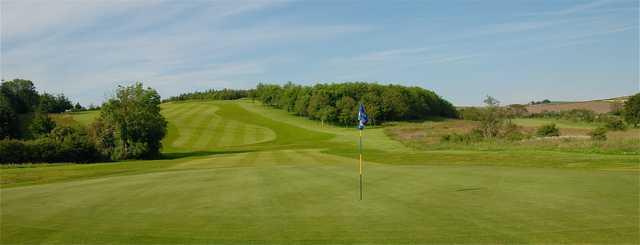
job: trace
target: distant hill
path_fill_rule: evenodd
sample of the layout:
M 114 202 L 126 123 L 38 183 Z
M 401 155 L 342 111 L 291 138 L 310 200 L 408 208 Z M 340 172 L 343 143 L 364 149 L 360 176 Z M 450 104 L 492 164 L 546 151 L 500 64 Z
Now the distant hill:
M 564 111 L 576 109 L 585 109 L 592 110 L 597 113 L 606 113 L 610 112 L 623 105 L 624 103 L 630 96 L 623 96 L 607 99 L 586 101 L 572 102 L 555 102 L 543 104 L 527 105 L 526 108 L 528 112 L 533 113 L 540 113 L 544 111 Z

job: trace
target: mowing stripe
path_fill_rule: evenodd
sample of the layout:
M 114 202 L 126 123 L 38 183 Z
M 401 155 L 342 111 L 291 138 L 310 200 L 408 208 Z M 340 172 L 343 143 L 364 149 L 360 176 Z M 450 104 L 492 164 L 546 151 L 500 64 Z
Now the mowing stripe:
M 244 136 L 242 140 L 243 140 L 244 144 L 250 144 L 256 142 L 256 132 L 258 129 L 258 127 L 254 125 L 247 125 L 246 128 Z
M 217 146 L 228 146 L 232 145 L 233 140 L 235 136 L 237 127 L 239 123 L 237 121 L 227 120 L 225 128 L 225 130 L 221 132 Z
M 215 132 L 215 128 L 219 125 L 221 120 L 218 116 L 214 115 L 212 115 L 209 119 L 207 126 L 204 130 L 204 131 L 200 133 L 198 138 L 193 146 L 194 148 L 199 149 L 207 149 L 208 145 L 212 138 L 216 135 Z
M 198 139 L 208 134 L 206 130 L 208 123 L 212 118 L 217 108 L 213 107 L 209 107 L 197 115 L 199 116 L 195 118 L 190 122 L 192 126 L 192 131 L 187 140 L 185 144 L 185 148 L 193 148 L 193 146 Z
M 179 137 L 171 144 L 175 147 L 181 147 L 185 145 L 188 141 L 188 140 L 194 132 L 195 130 L 191 123 L 196 118 L 201 115 L 202 112 L 207 109 L 205 105 L 196 107 L 187 114 L 177 118 L 175 118 L 176 125 L 183 125 L 178 131 Z
M 255 132 L 255 140 L 258 142 L 262 141 L 266 138 L 265 133 L 265 132 L 267 129 L 260 127 L 259 126 Z
M 212 132 L 211 134 L 211 138 L 209 140 L 207 144 L 207 147 L 211 149 L 217 147 L 221 145 L 220 142 L 221 137 L 226 130 L 226 127 L 228 123 L 228 120 L 225 120 L 221 118 L 220 117 L 215 128 Z
M 233 145 L 240 145 L 244 144 L 245 135 L 247 134 L 247 125 L 243 123 L 237 122 L 237 126 L 238 125 L 235 130 L 235 133 L 233 139 L 231 143 Z
M 275 162 L 278 163 L 290 164 L 292 160 L 289 156 L 289 153 L 292 151 L 290 150 L 282 150 L 278 151 L 272 151 L 273 159 L 275 159 Z
M 193 109 L 198 107 L 191 105 L 184 105 L 176 106 L 178 109 L 169 115 L 165 114 L 164 115 L 171 127 L 173 127 L 175 130 L 172 135 L 166 138 L 171 138 L 171 141 L 166 141 L 166 146 L 175 147 L 175 142 L 184 132 L 183 127 L 178 127 L 178 125 L 182 125 L 182 118 L 189 115 L 189 113 L 193 113 Z
M 171 111 L 164 112 L 166 111 L 162 110 L 161 109 L 161 113 L 167 118 L 175 118 L 180 116 L 187 112 L 189 112 L 192 108 L 193 110 L 194 105 L 175 105 Z
M 169 115 L 173 113 L 177 110 L 181 108 L 182 107 L 174 105 L 170 105 L 168 106 L 161 106 L 161 113 Z

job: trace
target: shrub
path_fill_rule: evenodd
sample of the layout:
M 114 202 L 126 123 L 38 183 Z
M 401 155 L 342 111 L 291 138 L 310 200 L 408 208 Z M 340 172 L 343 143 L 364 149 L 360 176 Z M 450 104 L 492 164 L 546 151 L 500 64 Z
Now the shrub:
M 616 131 L 621 131 L 626 130 L 626 126 L 624 122 L 621 119 L 617 118 L 612 118 L 607 121 L 604 127 L 609 130 Z
M 606 136 L 607 130 L 605 127 L 598 127 L 590 132 L 589 135 L 590 135 L 592 140 L 601 141 L 605 141 L 607 138 L 607 134 Z
M 511 122 L 507 122 L 503 127 L 502 131 L 499 136 L 501 138 L 511 141 L 518 141 L 524 139 L 526 136 L 522 131 L 521 127 Z
M 26 145 L 23 141 L 12 139 L 5 139 L 0 141 L 0 163 L 18 163 L 27 162 L 27 160 L 30 155 L 27 149 Z
M 82 128 L 65 126 L 58 126 L 53 130 L 49 136 L 35 140 L 28 141 L 12 140 L 10 139 L 0 140 L 0 163 L 30 163 L 47 162 L 77 162 L 82 163 L 99 161 L 104 159 L 95 146 L 93 142 Z
M 536 134 L 537 136 L 542 137 L 555 136 L 559 136 L 560 134 L 559 130 L 556 126 L 554 122 L 550 124 L 543 125 L 537 129 Z
M 469 133 L 463 134 L 454 133 L 445 135 L 441 137 L 441 141 L 443 142 L 460 143 L 472 143 L 481 141 L 483 139 L 482 132 L 476 129 Z

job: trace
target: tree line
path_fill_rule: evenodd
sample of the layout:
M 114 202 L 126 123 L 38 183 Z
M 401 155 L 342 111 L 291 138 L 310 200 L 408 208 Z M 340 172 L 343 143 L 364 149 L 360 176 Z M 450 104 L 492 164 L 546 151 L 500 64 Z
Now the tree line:
M 457 112 L 453 105 L 433 92 L 419 87 L 409 87 L 398 85 L 383 85 L 375 83 L 357 82 L 322 84 L 311 86 L 297 85 L 290 82 L 284 85 L 270 84 L 258 84 L 255 90 L 249 93 L 250 98 L 259 100 L 266 105 L 286 110 L 297 115 L 321 121 L 344 125 L 355 125 L 357 118 L 357 110 L 360 103 L 364 105 L 370 120 L 374 125 L 389 121 L 412 120 L 419 120 L 431 117 L 457 117 Z
M 101 106 L 100 116 L 95 122 L 87 126 L 78 123 L 60 122 L 54 121 L 47 113 L 60 112 L 59 108 L 53 111 L 45 109 L 50 98 L 45 94 L 38 95 L 31 81 L 18 79 L 2 83 L 2 94 L 0 94 L 0 140 L 0 163 L 53 162 L 91 162 L 128 159 L 155 158 L 160 156 L 161 142 L 166 133 L 167 122 L 160 112 L 161 97 L 153 88 L 144 88 L 140 82 L 130 86 L 119 86 L 114 96 Z M 55 100 L 63 101 L 66 97 L 57 95 Z
M 163 100 L 163 102 L 177 101 L 190 100 L 232 100 L 249 97 L 248 96 L 251 90 L 232 89 L 225 89 L 218 90 L 212 89 L 204 91 L 199 91 L 188 93 L 184 93 L 177 96 L 173 96 L 167 99 Z

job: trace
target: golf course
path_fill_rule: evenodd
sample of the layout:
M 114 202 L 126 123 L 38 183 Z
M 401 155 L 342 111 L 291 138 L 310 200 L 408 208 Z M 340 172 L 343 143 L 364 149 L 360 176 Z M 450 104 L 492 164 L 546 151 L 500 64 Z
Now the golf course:
M 386 135 L 384 126 L 370 126 L 363 131 L 364 180 L 364 198 L 359 200 L 358 177 L 358 131 L 355 127 L 342 127 L 307 119 L 245 99 L 221 101 L 187 101 L 163 103 L 161 113 L 168 120 L 167 133 L 163 140 L 162 160 L 134 160 L 89 164 L 30 164 L 1 166 L 0 172 L 0 244 L 427 244 L 640 244 L 640 158 L 633 154 L 608 154 L 535 150 L 428 150 L 412 148 Z M 70 114 L 79 124 L 90 124 L 99 114 L 99 110 Z

